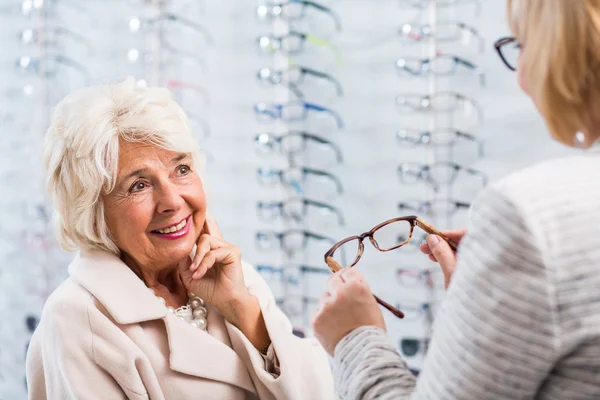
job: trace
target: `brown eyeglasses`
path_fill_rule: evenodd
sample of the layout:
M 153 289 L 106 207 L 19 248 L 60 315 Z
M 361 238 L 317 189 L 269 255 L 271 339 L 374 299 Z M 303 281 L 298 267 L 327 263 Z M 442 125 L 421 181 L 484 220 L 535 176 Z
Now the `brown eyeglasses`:
M 411 240 L 415 226 L 417 226 L 429 234 L 434 234 L 440 237 L 447 242 L 455 252 L 457 249 L 457 244 L 432 226 L 426 223 L 416 216 L 407 216 L 391 219 L 377 225 L 369 231 L 356 236 L 352 236 L 342 240 L 337 243 L 325 253 L 324 258 L 326 263 L 334 274 L 344 268 L 349 268 L 354 267 L 362 257 L 364 250 L 363 240 L 368 237 L 373 246 L 378 250 L 382 252 L 388 252 L 400 248 L 406 244 Z M 404 313 L 376 296 L 374 296 L 377 302 L 394 314 L 397 318 L 404 318 Z M 357 254 L 351 263 L 347 263 L 347 254 Z

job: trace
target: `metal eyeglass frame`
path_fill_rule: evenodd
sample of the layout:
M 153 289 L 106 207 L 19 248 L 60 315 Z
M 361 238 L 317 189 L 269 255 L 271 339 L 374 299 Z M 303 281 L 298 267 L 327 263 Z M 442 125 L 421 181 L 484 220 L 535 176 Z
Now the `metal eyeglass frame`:
M 28 56 L 21 56 L 16 62 L 16 67 L 21 70 L 27 72 L 33 72 L 46 78 L 52 77 L 56 76 L 57 70 L 51 70 L 41 71 L 42 59 Z M 43 57 L 46 60 L 52 60 L 59 64 L 64 65 L 80 73 L 83 77 L 86 83 L 89 84 L 90 78 L 88 69 L 82 64 L 69 57 L 58 54 L 45 53 Z
M 336 215 L 339 226 L 345 226 L 345 221 L 340 209 L 329 204 L 302 197 L 293 197 L 282 201 L 261 201 L 257 202 L 257 215 L 262 219 L 266 221 L 272 221 L 278 216 L 279 216 L 285 219 L 291 219 L 299 223 L 308 215 L 308 208 L 311 206 L 322 210 L 326 210 L 330 213 Z M 301 217 L 300 216 L 287 210 L 285 208 L 293 203 L 301 203 L 302 209 Z M 265 210 L 277 210 L 278 215 L 272 214 L 265 214 Z
M 485 40 L 478 30 L 472 26 L 459 21 L 438 21 L 435 26 L 435 39 L 439 42 L 456 42 L 474 37 L 479 42 L 478 51 L 483 54 L 485 47 Z M 409 22 L 401 25 L 398 32 L 401 37 L 405 38 L 414 43 L 419 43 L 433 36 L 433 30 L 430 24 L 418 24 L 413 22 Z M 439 32 L 448 27 L 452 28 L 456 28 L 456 34 L 445 36 Z
M 329 15 L 332 19 L 335 25 L 337 31 L 341 31 L 342 27 L 341 20 L 337 14 L 331 9 L 321 4 L 312 1 L 302 0 L 291 0 L 283 2 L 271 3 L 262 4 L 256 7 L 256 12 L 257 16 L 260 21 L 269 22 L 277 18 L 288 20 L 297 20 L 305 17 L 306 9 L 310 7 Z M 286 13 L 286 7 L 290 8 L 295 6 L 299 6 L 299 11 L 298 13 Z M 291 8 L 294 10 L 298 10 L 295 8 Z
M 343 163 L 343 156 L 340 148 L 334 143 L 317 135 L 312 134 L 304 131 L 290 131 L 280 135 L 264 132 L 257 135 L 254 140 L 255 149 L 263 154 L 272 152 L 277 148 L 281 154 L 284 154 L 290 157 L 305 151 L 307 142 L 310 141 L 317 143 L 319 145 L 329 147 L 334 152 L 338 163 Z M 292 150 L 288 150 L 285 145 L 286 139 L 291 139 L 299 137 L 303 140 L 300 148 Z
M 298 252 L 306 249 L 308 245 L 308 240 L 311 239 L 319 241 L 323 241 L 332 243 L 336 243 L 333 239 L 307 230 L 299 229 L 289 229 L 282 232 L 271 230 L 263 230 L 256 232 L 255 237 L 256 245 L 259 250 L 268 251 L 271 247 L 260 246 L 261 241 L 271 240 L 277 242 L 281 250 L 283 250 L 287 255 L 292 256 Z M 302 241 L 300 247 L 296 248 L 288 248 L 286 244 L 285 238 L 292 235 L 302 235 Z
M 481 13 L 482 3 L 481 5 L 481 0 L 440 0 L 436 2 L 436 6 L 445 8 L 458 6 L 470 3 L 475 3 L 476 9 L 476 14 L 478 17 Z M 426 10 L 430 4 L 429 0 L 399 0 L 400 6 L 410 7 L 415 9 Z
M 399 285 L 406 287 L 414 287 L 422 285 L 432 289 L 435 287 L 435 283 L 433 279 L 433 275 L 434 273 L 432 269 L 414 269 L 398 268 L 395 273 L 395 275 Z M 413 282 L 409 283 L 402 279 L 403 277 L 407 277 L 415 281 Z
M 344 93 L 341 84 L 334 78 L 330 75 L 326 73 L 302 66 L 291 66 L 287 69 L 283 70 L 277 70 L 267 67 L 260 69 L 257 74 L 257 79 L 259 83 L 273 85 L 286 85 L 291 89 L 298 98 L 304 98 L 304 94 L 298 87 L 304 80 L 304 76 L 308 75 L 326 80 L 330 82 L 335 86 L 337 97 L 342 97 Z
M 348 269 L 354 267 L 360 260 L 364 252 L 364 239 L 368 238 L 374 248 L 381 252 L 387 252 L 395 250 L 409 243 L 413 235 L 414 228 L 417 226 L 429 234 L 435 234 L 448 243 L 452 250 L 457 251 L 457 244 L 438 230 L 425 222 L 416 216 L 406 216 L 395 218 L 382 222 L 370 230 L 359 235 L 351 236 L 344 239 L 333 245 L 324 255 L 324 260 L 334 274 L 345 267 L 339 264 L 333 257 L 336 251 L 342 246 L 352 241 L 358 241 L 357 253 L 353 262 L 346 266 Z M 382 249 L 374 237 L 374 234 L 380 229 L 386 226 L 398 222 L 407 222 L 411 225 L 408 237 L 402 242 L 390 248 Z M 397 318 L 404 318 L 404 313 L 397 308 L 392 306 L 388 303 L 374 296 L 377 302 L 394 314 Z M 342 252 L 342 259 L 346 256 Z
M 277 178 L 281 184 L 295 189 L 298 194 L 304 194 L 300 184 L 305 182 L 308 176 L 311 175 L 318 177 L 323 177 L 327 178 L 335 184 L 337 194 L 343 193 L 343 187 L 341 182 L 338 177 L 328 172 L 320 170 L 304 167 L 293 167 L 286 169 L 282 169 L 264 168 L 262 167 L 257 169 L 257 176 L 261 184 L 268 184 L 260 180 L 262 178 Z M 301 182 L 294 181 L 288 181 L 285 176 L 286 172 L 293 172 L 301 174 Z
M 473 135 L 456 129 L 440 127 L 432 131 L 425 131 L 413 129 L 401 129 L 396 132 L 396 138 L 401 144 L 419 146 L 417 145 L 436 146 L 453 146 L 461 139 L 474 142 L 477 146 L 479 158 L 484 156 L 484 151 L 483 142 Z M 436 139 L 450 136 L 454 138 L 448 142 L 443 140 L 437 141 Z
M 447 91 L 441 91 L 430 95 L 414 94 L 405 94 L 396 96 L 396 104 L 400 112 L 435 112 L 440 113 L 447 112 L 451 112 L 462 108 L 466 114 L 470 114 L 474 110 L 480 123 L 484 118 L 484 113 L 482 108 L 475 100 L 457 92 Z M 444 99 L 451 106 L 441 107 L 437 107 L 434 105 Z
M 404 179 L 405 174 L 410 174 L 414 175 L 416 179 L 429 183 L 435 191 L 439 190 L 440 186 L 453 184 L 457 177 L 459 172 L 463 171 L 473 176 L 477 176 L 481 178 L 483 187 L 487 186 L 488 180 L 486 175 L 481 171 L 451 162 L 437 162 L 432 164 L 404 163 L 400 164 L 397 170 L 400 181 L 406 184 L 410 184 L 415 182 L 410 182 Z M 450 169 L 451 173 L 450 178 L 443 182 L 437 182 L 433 177 L 432 179 L 431 169 L 442 167 Z
M 146 24 L 152 25 L 158 23 L 165 22 L 175 22 L 188 27 L 202 35 L 207 45 L 208 44 L 212 44 L 214 41 L 209 31 L 203 26 L 186 17 L 175 14 L 171 12 L 161 12 L 161 14 L 154 18 L 144 19 L 136 16 L 129 18 L 129 28 L 130 32 L 137 32 L 144 28 L 143 25 Z
M 317 46 L 330 48 L 334 53 L 336 52 L 331 43 L 326 40 L 313 35 L 292 30 L 288 34 L 282 35 L 269 34 L 260 36 L 257 39 L 258 48 L 264 52 L 269 53 L 280 51 L 290 54 L 296 54 L 300 52 L 304 49 L 304 43 L 307 41 Z M 285 46 L 286 43 L 297 43 L 293 46 Z
M 426 76 L 430 74 L 438 76 L 448 76 L 456 74 L 458 66 L 462 66 L 471 71 L 479 77 L 480 83 L 481 86 L 485 86 L 485 74 L 481 68 L 473 63 L 461 57 L 448 54 L 443 54 L 430 58 L 402 57 L 397 59 L 396 63 L 396 67 L 399 72 L 403 71 L 407 73 L 411 76 Z M 436 70 L 435 64 L 451 62 L 448 68 L 441 70 Z M 416 68 L 411 67 L 411 64 L 416 66 Z
M 452 216 L 461 209 L 469 209 L 471 205 L 470 203 L 453 200 L 445 198 L 446 199 L 438 199 L 434 201 L 422 201 L 416 200 L 411 202 L 407 201 L 400 202 L 396 205 L 400 211 L 404 211 L 404 210 L 416 212 L 420 214 L 424 214 L 433 217 L 438 217 L 438 213 L 432 212 L 435 208 L 435 204 L 444 204 L 451 207 L 446 207 L 444 212 L 441 214 Z
M 301 100 L 297 100 L 286 103 L 257 103 L 254 107 L 254 111 L 257 116 L 266 118 L 272 120 L 279 119 L 286 122 L 290 122 L 306 120 L 308 117 L 309 111 L 328 114 L 334 119 L 338 129 L 343 129 L 344 123 L 340 115 L 332 109 L 316 104 L 307 102 Z M 301 110 L 299 115 L 294 116 L 289 112 L 294 106 Z

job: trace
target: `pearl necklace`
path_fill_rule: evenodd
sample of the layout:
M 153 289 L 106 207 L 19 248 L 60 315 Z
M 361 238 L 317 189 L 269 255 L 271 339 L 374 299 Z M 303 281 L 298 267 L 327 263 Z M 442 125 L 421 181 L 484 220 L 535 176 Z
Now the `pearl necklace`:
M 166 308 L 171 313 L 179 317 L 181 320 L 186 321 L 193 327 L 206 331 L 208 326 L 207 319 L 208 312 L 204 300 L 192 293 L 188 293 L 189 301 L 186 305 L 176 309 L 170 306 L 166 306 L 166 300 L 160 296 L 156 295 L 153 289 L 149 287 L 149 289 Z M 189 312 L 191 308 L 191 317 Z

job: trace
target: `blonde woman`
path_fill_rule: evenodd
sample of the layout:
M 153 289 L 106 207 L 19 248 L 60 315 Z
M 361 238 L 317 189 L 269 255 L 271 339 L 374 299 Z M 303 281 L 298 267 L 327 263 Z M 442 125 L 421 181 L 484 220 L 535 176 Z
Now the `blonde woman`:
M 122 83 L 88 88 L 66 97 L 56 108 L 44 144 L 44 161 L 48 174 L 48 186 L 55 207 L 59 241 L 65 249 L 79 251 L 69 268 L 69 278 L 48 298 L 39 325 L 32 338 L 27 357 L 27 377 L 30 399 L 264 399 L 332 399 L 333 387 L 327 356 L 318 343 L 293 336 L 290 323 L 278 308 L 267 285 L 252 267 L 242 262 L 239 249 L 224 240 L 209 214 L 200 175 L 200 157 L 185 115 L 166 89 L 136 87 L 132 78 Z
M 332 276 L 313 322 L 317 336 L 334 359 L 337 391 L 343 399 L 558 399 L 600 399 L 600 178 L 600 21 L 600 1 L 594 0 L 508 0 L 508 12 L 510 25 L 515 37 L 498 40 L 497 47 L 507 65 L 516 70 L 520 86 L 531 98 L 546 121 L 551 137 L 565 145 L 585 148 L 578 156 L 548 161 L 512 175 L 486 189 L 473 205 L 470 225 L 466 232 L 452 232 L 452 238 L 460 241 L 457 258 L 444 240 L 431 235 L 421 250 L 439 262 L 449 285 L 444 307 L 438 314 L 424 367 L 418 379 L 412 375 L 393 345 L 387 341 L 382 315 L 365 280 L 357 270 L 347 269 Z M 516 50 L 514 60 L 509 58 L 509 48 Z

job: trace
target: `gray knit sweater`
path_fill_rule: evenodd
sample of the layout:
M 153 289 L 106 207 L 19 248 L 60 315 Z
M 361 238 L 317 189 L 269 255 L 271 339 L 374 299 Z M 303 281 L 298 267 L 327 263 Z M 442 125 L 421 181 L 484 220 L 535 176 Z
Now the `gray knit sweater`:
M 472 207 L 469 229 L 459 248 L 457 266 L 443 308 L 435 321 L 432 340 L 423 369 L 418 379 L 412 375 L 396 349 L 388 342 L 384 331 L 373 327 L 362 327 L 347 335 L 335 349 L 334 363 L 337 391 L 342 399 L 512 399 L 600 399 L 600 152 L 597 146 L 581 155 L 547 162 L 512 175 L 482 192 Z

